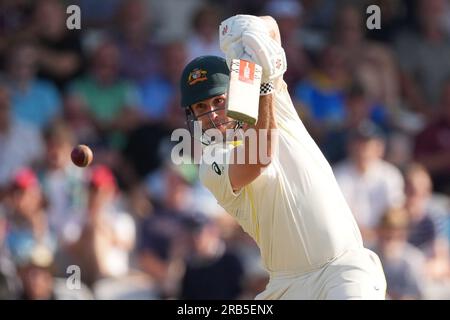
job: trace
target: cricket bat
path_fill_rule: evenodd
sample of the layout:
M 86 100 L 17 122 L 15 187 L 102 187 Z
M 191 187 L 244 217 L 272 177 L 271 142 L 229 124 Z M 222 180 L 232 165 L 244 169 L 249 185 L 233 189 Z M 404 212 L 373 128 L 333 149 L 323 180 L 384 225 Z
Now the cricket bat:
M 258 117 L 261 79 L 262 73 L 262 67 L 255 63 L 240 59 L 233 59 L 230 68 L 230 79 L 228 88 L 227 103 L 226 108 L 227 112 L 227 116 L 236 120 L 242 121 L 248 124 L 253 125 L 257 123 Z

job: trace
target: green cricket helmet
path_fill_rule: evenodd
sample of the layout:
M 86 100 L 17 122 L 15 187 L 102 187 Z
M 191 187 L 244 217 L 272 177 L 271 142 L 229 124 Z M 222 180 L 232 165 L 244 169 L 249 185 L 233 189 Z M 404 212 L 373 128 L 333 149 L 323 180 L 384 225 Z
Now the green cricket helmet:
M 228 89 L 229 79 L 229 69 L 224 58 L 217 56 L 201 56 L 188 63 L 184 69 L 180 80 L 181 100 L 181 106 L 186 110 L 186 123 L 191 133 L 194 134 L 194 128 L 196 121 L 203 117 L 208 117 L 210 125 L 206 128 L 202 128 L 202 135 L 201 139 L 202 143 L 207 145 L 211 143 L 210 137 L 206 134 L 206 130 L 213 128 L 217 129 L 217 125 L 211 117 L 212 113 L 225 108 L 219 108 L 200 114 L 195 114 L 192 108 L 192 104 L 226 93 Z M 228 119 L 218 125 L 224 125 L 228 128 L 236 130 L 243 124 L 238 121 Z

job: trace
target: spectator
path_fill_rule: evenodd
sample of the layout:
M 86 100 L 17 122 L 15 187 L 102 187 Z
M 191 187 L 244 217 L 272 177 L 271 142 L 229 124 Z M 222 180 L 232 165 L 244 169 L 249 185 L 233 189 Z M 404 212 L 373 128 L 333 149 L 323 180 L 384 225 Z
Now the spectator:
M 164 1 L 156 0 L 148 0 L 149 10 L 155 14 L 153 15 L 157 28 L 155 36 L 159 42 L 165 39 L 187 38 L 192 31 L 192 17 L 199 8 L 200 8 L 208 1 L 202 0 L 168 0 Z
M 190 206 L 191 186 L 188 180 L 171 166 L 165 166 L 148 177 L 149 192 L 154 206 L 153 210 L 141 224 L 139 239 L 138 252 L 141 269 L 151 276 L 159 288 L 159 297 L 175 297 L 177 293 L 183 265 L 191 244 L 189 231 L 192 224 L 193 213 Z
M 160 65 L 159 48 L 152 37 L 151 28 L 152 23 L 151 14 L 147 8 L 145 2 L 141 0 L 127 0 L 123 2 L 119 11 L 119 24 L 120 28 L 118 31 L 117 44 L 120 51 L 120 66 L 121 74 L 124 78 L 132 81 L 137 84 L 155 73 Z M 164 67 L 170 67 L 170 64 L 164 64 Z
M 450 62 L 447 58 L 450 54 L 450 42 L 445 32 L 442 20 L 443 19 L 445 0 L 417 0 L 416 12 L 418 17 L 418 30 L 409 30 L 399 34 L 395 44 L 401 71 L 402 89 L 404 93 L 406 101 L 411 109 L 422 113 L 431 117 L 436 114 L 436 106 L 446 78 L 450 75 Z
M 305 20 L 304 24 L 309 30 L 317 32 L 323 37 L 329 33 L 331 29 L 335 26 L 333 20 L 336 14 L 337 7 L 339 7 L 339 4 L 332 0 L 302 0 L 301 2 L 305 12 L 304 18 Z
M 65 238 L 72 239 L 70 228 L 66 228 L 68 222 L 72 220 L 74 216 L 80 215 L 85 205 L 85 199 L 86 197 L 84 185 L 85 181 L 85 171 L 75 166 L 71 161 L 70 156 L 72 149 L 76 143 L 73 135 L 69 128 L 62 122 L 58 122 L 47 128 L 44 133 L 45 142 L 46 148 L 44 165 L 41 169 L 40 174 L 44 192 L 47 199 L 47 209 L 51 228 L 54 234 L 58 236 L 59 241 L 64 242 Z
M 100 43 L 94 50 L 91 57 L 91 63 L 89 72 L 81 78 L 74 80 L 70 87 L 71 94 L 75 94 L 82 97 L 88 108 L 89 115 L 99 133 L 107 139 L 107 143 L 110 148 L 119 149 L 123 147 L 125 137 L 122 135 L 136 126 L 138 119 L 136 112 L 136 108 L 139 103 L 137 91 L 136 87 L 119 76 L 119 51 L 116 45 L 108 40 Z
M 164 142 L 170 140 L 171 130 L 164 123 L 158 122 L 154 122 L 145 124 L 132 131 L 128 137 L 126 146 L 124 150 L 125 157 L 130 164 L 135 174 L 141 182 L 148 175 L 152 173 L 160 167 L 164 158 L 161 153 L 164 145 Z
M 305 116 L 311 119 L 313 132 L 317 131 L 314 135 L 319 142 L 325 132 L 343 124 L 344 118 L 344 92 L 350 81 L 349 74 L 344 63 L 342 51 L 335 46 L 329 46 L 321 52 L 319 66 L 317 70 L 311 72 L 307 78 L 295 86 L 295 98 L 306 107 Z
M 198 216 L 195 222 L 196 225 L 194 229 L 193 250 L 187 259 L 185 272 L 181 282 L 181 286 L 180 299 L 220 299 L 225 300 L 236 299 L 241 293 L 242 289 L 241 287 L 244 273 L 243 266 L 237 255 L 228 249 L 224 242 L 220 237 L 220 233 L 218 227 L 213 220 L 209 221 L 206 217 Z M 215 282 L 210 280 L 215 278 Z
M 224 57 L 224 53 L 220 49 L 218 35 L 218 27 L 221 21 L 221 14 L 217 7 L 206 5 L 199 8 L 195 13 L 192 20 L 193 31 L 187 39 L 187 61 L 190 61 L 196 57 L 203 55 L 215 55 Z
M 67 249 L 70 256 L 83 271 L 85 284 L 92 287 L 96 281 L 102 278 L 113 277 L 119 278 L 128 274 L 130 265 L 130 254 L 134 247 L 135 239 L 135 226 L 133 218 L 127 213 L 120 210 L 117 205 L 118 190 L 115 178 L 112 173 L 107 167 L 99 165 L 92 168 L 89 178 L 87 208 L 81 218 L 75 217 L 72 222 L 72 227 L 78 229 L 78 238 L 72 240 Z
M 370 244 L 374 239 L 375 234 L 374 231 L 382 215 L 387 208 L 402 206 L 404 201 L 404 183 L 403 178 L 399 170 L 391 164 L 383 160 L 384 146 L 384 136 L 376 126 L 369 124 L 362 124 L 355 131 L 351 132 L 351 136 L 349 140 L 349 157 L 341 163 L 337 164 L 334 171 L 337 181 L 341 188 L 344 196 L 353 212 L 361 230 L 364 240 Z
M 20 276 L 23 289 L 21 299 L 26 300 L 56 300 L 57 298 L 54 293 L 53 289 L 54 281 L 51 270 L 51 266 L 53 261 L 53 257 L 50 250 L 49 250 L 44 246 L 33 245 L 35 246 L 30 251 L 25 259 L 19 263 L 17 267 L 19 275 Z
M 405 175 L 405 182 L 406 200 L 405 205 L 410 221 L 410 228 L 408 240 L 410 244 L 421 250 L 424 255 L 427 259 L 427 276 L 432 280 L 437 281 L 450 281 L 450 259 L 449 244 L 445 234 L 445 220 L 448 219 L 448 212 L 441 213 L 433 211 L 437 207 L 432 205 L 432 200 L 431 196 L 432 190 L 432 183 L 429 175 L 425 168 L 418 164 L 411 164 L 407 169 Z
M 407 213 L 402 209 L 388 209 L 381 218 L 378 225 L 377 230 L 378 239 L 374 249 L 379 256 L 383 266 L 387 281 L 387 294 L 389 298 L 393 300 L 420 299 L 424 298 L 425 285 L 425 258 L 420 251 L 407 242 L 409 221 Z
M 66 10 L 62 3 L 56 0 L 38 0 L 34 12 L 34 30 L 36 31 L 38 59 L 39 69 L 39 76 L 49 80 L 56 84 L 60 91 L 64 89 L 69 80 L 80 74 L 83 66 L 83 55 L 79 33 L 74 30 L 68 30 L 66 26 Z
M 40 184 L 34 172 L 28 168 L 23 168 L 16 173 L 11 183 L 8 197 L 6 203 L 9 210 L 10 218 L 10 224 L 7 236 L 7 241 L 8 247 L 15 260 L 19 263 L 25 260 L 35 244 L 44 246 L 53 252 L 57 250 L 57 242 L 49 227 L 48 216 L 45 207 L 45 201 Z
M 29 166 L 37 162 L 42 158 L 44 147 L 39 132 L 31 125 L 18 121 L 12 117 L 12 113 L 9 92 L 6 86 L 0 83 L 0 172 L 0 201 L 2 197 L 1 189 L 4 189 L 9 182 L 15 172 L 20 168 L 24 166 Z M 26 142 L 26 147 L 23 146 Z
M 25 0 L 19 1 L 6 0 L 0 2 L 0 19 L 1 23 L 0 32 L 0 64 L 3 65 L 4 57 L 5 59 L 4 52 L 15 39 L 23 39 L 29 37 L 33 32 L 31 31 L 33 27 L 32 23 L 30 23 L 32 15 L 32 10 L 33 2 Z
M 440 112 L 437 118 L 428 124 L 416 137 L 414 151 L 415 159 L 423 164 L 427 168 L 431 175 L 435 191 L 450 195 L 450 107 L 450 77 L 445 83 L 442 91 Z
M 83 283 L 80 283 L 80 288 L 76 290 L 71 290 L 67 287 L 67 283 L 66 279 L 59 279 L 54 277 L 54 258 L 51 251 L 44 246 L 35 244 L 34 246 L 24 261 L 20 262 L 17 266 L 22 285 L 21 299 L 28 300 L 81 300 L 92 299 L 92 293 L 85 287 Z
M 378 29 L 367 30 L 367 35 L 371 40 L 383 42 L 387 45 L 391 44 L 394 40 L 400 29 L 405 23 L 406 17 L 406 6 L 404 2 L 397 0 L 376 0 L 368 2 L 368 3 L 379 6 L 382 13 L 382 27 Z
M 178 93 L 179 77 L 187 61 L 187 50 L 184 42 L 178 41 L 165 43 L 162 49 L 162 64 L 165 67 L 160 71 L 147 77 L 141 84 L 139 89 L 142 99 L 142 104 L 141 111 L 146 118 L 151 122 L 159 122 L 169 127 L 177 128 L 181 127 L 184 120 L 184 115 L 180 110 L 179 105 L 180 103 Z M 177 115 L 181 115 L 182 120 L 174 121 Z
M 333 164 L 343 160 L 347 155 L 346 147 L 348 144 L 349 134 L 365 123 L 372 123 L 372 125 L 380 125 L 381 128 L 385 125 L 379 117 L 378 118 L 379 110 L 376 105 L 374 105 L 368 96 L 363 86 L 355 82 L 345 91 L 344 104 L 345 110 L 344 108 L 345 117 L 342 126 L 333 129 L 326 133 L 320 146 L 328 160 Z
M 348 4 L 341 7 L 336 17 L 336 26 L 332 41 L 341 50 L 346 69 L 363 84 L 368 93 L 369 97 L 376 103 L 388 109 L 387 112 L 400 106 L 400 90 L 398 82 L 397 66 L 395 65 L 394 55 L 389 48 L 380 43 L 373 42 L 365 39 L 365 24 L 363 18 L 365 15 L 365 10 L 361 7 Z
M 433 217 L 429 211 L 429 203 L 431 199 L 432 187 L 431 180 L 425 168 L 418 164 L 412 164 L 406 169 L 405 176 L 405 193 L 406 197 L 405 202 L 405 207 L 409 216 L 410 222 L 410 228 L 408 242 L 424 252 L 425 256 L 429 256 L 432 250 L 433 245 L 437 238 L 437 229 L 438 222 L 433 220 Z
M 82 0 L 76 0 L 70 2 L 79 6 L 82 13 L 82 21 L 83 27 L 89 30 L 102 29 L 107 29 L 112 28 L 116 17 L 121 5 L 123 1 L 121 0 L 106 0 L 102 1 Z
M 15 118 L 22 121 L 25 121 L 35 126 L 39 129 L 43 128 L 53 120 L 59 116 L 61 107 L 60 95 L 56 87 L 51 82 L 39 79 L 36 75 L 38 66 L 38 53 L 35 46 L 31 43 L 24 42 L 15 44 L 10 48 L 7 60 L 6 71 L 7 69 L 6 79 L 11 91 L 12 110 Z
M 63 115 L 62 119 L 70 129 L 69 129 L 74 136 L 74 140 L 78 142 L 82 142 L 87 145 L 94 146 L 101 144 L 100 138 L 95 128 L 91 117 L 89 116 L 87 104 L 81 96 L 76 94 L 67 93 L 63 98 Z

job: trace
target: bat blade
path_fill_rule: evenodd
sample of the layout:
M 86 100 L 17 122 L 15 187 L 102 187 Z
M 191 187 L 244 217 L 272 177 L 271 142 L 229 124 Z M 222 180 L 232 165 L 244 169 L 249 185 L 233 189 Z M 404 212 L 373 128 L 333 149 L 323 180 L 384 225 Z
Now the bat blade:
M 256 124 L 258 119 L 259 104 L 262 69 L 261 66 L 250 61 L 239 59 L 233 59 L 230 68 L 230 80 L 228 88 L 228 93 L 226 110 L 229 117 L 252 125 Z

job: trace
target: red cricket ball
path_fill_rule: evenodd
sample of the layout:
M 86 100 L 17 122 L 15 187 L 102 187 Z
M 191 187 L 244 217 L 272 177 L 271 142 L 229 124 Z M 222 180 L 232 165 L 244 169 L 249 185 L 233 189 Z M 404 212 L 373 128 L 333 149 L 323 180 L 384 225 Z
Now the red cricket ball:
M 92 162 L 93 158 L 93 153 L 91 149 L 88 146 L 84 145 L 78 145 L 72 150 L 71 155 L 72 162 L 77 166 L 80 167 L 85 167 L 89 165 Z

